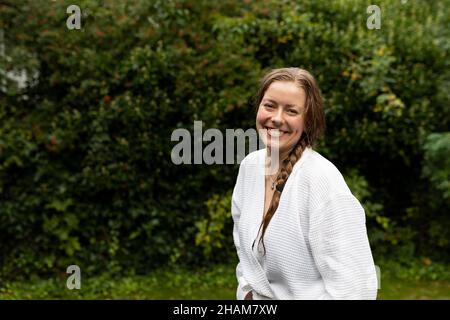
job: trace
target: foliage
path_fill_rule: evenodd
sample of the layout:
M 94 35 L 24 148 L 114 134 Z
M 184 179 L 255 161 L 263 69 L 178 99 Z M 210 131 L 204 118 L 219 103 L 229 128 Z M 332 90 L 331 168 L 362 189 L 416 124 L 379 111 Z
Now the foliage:
M 187 269 L 173 264 L 170 268 L 157 269 L 146 275 L 127 274 L 120 277 L 113 273 L 107 272 L 100 274 L 82 274 L 80 290 L 69 290 L 66 286 L 66 278 L 62 277 L 36 280 L 32 282 L 8 282 L 4 287 L 0 287 L 0 299 L 234 299 L 236 290 L 236 279 L 231 265 L 211 265 L 208 269 L 204 268 Z
M 233 239 L 229 234 L 228 231 L 232 229 L 232 223 L 230 208 L 232 192 L 228 192 L 226 195 L 220 195 L 214 194 L 211 198 L 207 200 L 206 204 L 208 211 L 208 217 L 195 223 L 198 229 L 196 237 L 196 245 L 203 247 L 204 256 L 209 260 L 213 259 L 213 256 L 220 261 L 232 256 L 235 254 Z
M 27 1 L 18 6 L 12 1 L 3 1 L 0 10 L 0 27 L 4 32 L 5 57 L 0 58 L 0 68 L 7 71 L 27 70 L 28 81 L 23 89 L 8 79 L 0 98 L 0 279 L 64 273 L 67 265 L 78 264 L 84 272 L 127 271 L 145 272 L 169 262 L 196 265 L 234 257 L 231 245 L 231 222 L 226 220 L 227 197 L 235 182 L 239 165 L 174 165 L 171 161 L 171 133 L 178 128 L 186 128 L 192 132 L 194 120 L 202 120 L 205 127 L 246 129 L 254 126 L 254 106 L 250 105 L 260 76 L 271 67 L 298 66 L 310 70 L 317 78 L 325 100 L 328 133 L 317 149 L 343 172 L 354 170 L 352 186 L 362 198 L 368 214 L 370 241 L 404 257 L 433 254 L 443 260 L 448 259 L 449 245 L 441 236 L 447 211 L 433 205 L 439 198 L 429 199 L 427 191 L 434 188 L 447 195 L 441 162 L 448 159 L 448 148 L 424 147 L 429 135 L 448 131 L 450 94 L 449 41 L 449 1 L 410 1 L 406 5 L 396 0 L 378 0 L 382 13 L 382 29 L 367 30 L 366 1 L 343 0 L 259 1 L 156 0 L 152 1 L 78 1 L 82 14 L 82 30 L 67 30 L 66 25 L 68 1 Z
M 235 264 L 218 265 L 213 264 L 206 268 L 200 268 L 190 269 L 178 266 L 155 270 L 146 275 L 140 275 L 128 274 L 118 279 L 117 274 L 109 273 L 82 275 L 81 289 L 77 290 L 69 290 L 66 286 L 66 279 L 62 277 L 19 282 L 8 282 L 4 287 L 0 287 L 0 299 L 142 299 L 181 299 L 234 300 L 236 292 Z M 399 264 L 393 261 L 384 261 L 380 267 L 381 273 L 381 280 L 377 298 L 381 300 L 426 299 L 448 299 L 450 295 L 448 265 L 432 264 L 428 261 L 422 262 L 415 262 L 413 267 Z
M 422 217 L 423 224 L 427 227 L 426 231 L 428 231 L 426 235 L 422 236 L 423 242 L 427 244 L 434 252 L 440 252 L 441 249 L 448 250 L 450 243 L 450 222 L 449 218 L 450 198 L 450 132 L 444 132 L 442 133 L 433 133 L 428 136 L 424 145 L 424 162 L 422 170 L 422 176 L 429 181 L 430 186 L 424 198 L 430 213 Z M 439 256 L 435 255 L 436 259 Z
M 450 154 L 450 132 L 446 132 L 444 133 L 434 133 L 429 135 L 425 144 L 424 147 L 425 152 L 424 157 L 423 175 L 429 178 L 432 183 L 434 188 L 442 193 L 441 198 L 449 205 L 450 195 L 450 158 L 448 157 Z
M 387 217 L 383 215 L 383 205 L 380 203 L 373 202 L 373 197 L 372 193 L 373 191 L 369 186 L 367 181 L 364 177 L 360 175 L 356 169 L 352 169 L 345 177 L 346 182 L 354 196 L 359 200 L 363 207 L 366 215 L 366 224 L 369 231 L 369 238 L 372 251 L 379 253 L 385 253 L 383 250 L 386 238 L 392 233 L 392 221 Z

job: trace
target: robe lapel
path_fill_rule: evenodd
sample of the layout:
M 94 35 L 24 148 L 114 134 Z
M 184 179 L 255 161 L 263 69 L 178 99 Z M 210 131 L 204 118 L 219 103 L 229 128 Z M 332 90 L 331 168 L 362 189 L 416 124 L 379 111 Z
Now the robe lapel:
M 257 238 L 260 225 L 261 224 L 264 212 L 265 188 L 265 176 L 264 163 L 265 151 L 260 153 L 256 167 L 255 165 L 256 176 L 254 190 L 255 190 L 257 203 L 254 204 L 254 215 L 252 221 L 252 231 L 250 235 L 250 243 L 251 245 L 255 239 L 255 249 L 258 245 L 258 238 Z M 257 257 L 255 251 L 250 248 L 252 261 L 256 273 L 254 278 L 258 280 L 258 289 L 261 294 L 269 298 L 274 299 L 274 295 L 266 274 Z

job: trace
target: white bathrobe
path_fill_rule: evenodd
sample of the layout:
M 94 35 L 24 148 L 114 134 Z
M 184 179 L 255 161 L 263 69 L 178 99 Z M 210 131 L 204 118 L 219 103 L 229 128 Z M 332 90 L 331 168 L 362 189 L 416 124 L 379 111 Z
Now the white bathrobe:
M 282 193 L 279 205 L 267 228 L 264 238 L 266 256 L 262 255 L 257 235 L 263 215 L 265 191 L 264 160 L 266 149 L 258 150 L 247 155 L 241 163 L 235 187 L 233 191 L 231 208 L 234 223 L 233 236 L 239 260 L 236 270 L 236 274 L 238 282 L 237 299 L 242 299 L 252 289 L 254 299 L 376 299 L 378 282 L 374 263 L 367 235 L 364 209 L 350 191 L 341 173 L 331 162 L 311 148 L 307 148 L 295 165 Z M 253 251 L 251 244 L 257 238 Z

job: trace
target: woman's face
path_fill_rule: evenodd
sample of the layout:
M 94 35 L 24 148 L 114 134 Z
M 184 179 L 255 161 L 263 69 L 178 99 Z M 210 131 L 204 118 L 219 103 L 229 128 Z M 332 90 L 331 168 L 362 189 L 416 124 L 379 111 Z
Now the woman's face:
M 268 87 L 258 108 L 256 119 L 256 127 L 259 133 L 262 134 L 261 138 L 265 144 L 269 149 L 274 148 L 278 148 L 281 155 L 289 152 L 293 148 L 300 138 L 304 129 L 304 111 L 306 100 L 306 96 L 305 91 L 292 81 L 275 81 Z M 275 141 L 271 141 L 274 137 Z M 277 135 L 279 140 L 276 140 Z

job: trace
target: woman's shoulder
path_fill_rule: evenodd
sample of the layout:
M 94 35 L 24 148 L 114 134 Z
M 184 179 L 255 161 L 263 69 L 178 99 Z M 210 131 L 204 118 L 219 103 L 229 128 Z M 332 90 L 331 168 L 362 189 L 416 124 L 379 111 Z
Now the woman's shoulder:
M 336 165 L 324 156 L 318 151 L 311 148 L 307 159 L 307 164 L 311 170 L 312 168 L 311 173 L 322 175 L 335 175 L 340 174 L 340 172 Z
M 242 161 L 242 162 L 246 161 L 245 162 L 249 163 L 254 161 L 257 162 L 264 160 L 265 152 L 266 154 L 266 150 L 267 149 L 263 148 L 251 152 L 248 154 L 246 156 Z
M 303 166 L 303 170 L 300 170 L 310 185 L 315 186 L 328 192 L 340 192 L 345 193 L 349 191 L 348 187 L 342 174 L 335 164 L 333 163 L 319 152 L 313 149 L 310 149 L 307 157 Z
M 240 168 L 246 167 L 262 165 L 265 161 L 265 157 L 266 149 L 262 149 L 256 150 L 251 152 L 244 157 L 240 163 Z
M 248 177 L 255 176 L 255 170 L 261 170 L 262 167 L 263 169 L 262 163 L 264 163 L 260 161 L 264 161 L 265 149 L 261 149 L 259 150 L 253 151 L 248 154 L 239 162 L 238 179 L 244 179 L 244 176 Z

